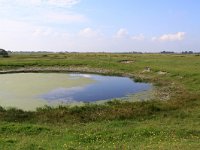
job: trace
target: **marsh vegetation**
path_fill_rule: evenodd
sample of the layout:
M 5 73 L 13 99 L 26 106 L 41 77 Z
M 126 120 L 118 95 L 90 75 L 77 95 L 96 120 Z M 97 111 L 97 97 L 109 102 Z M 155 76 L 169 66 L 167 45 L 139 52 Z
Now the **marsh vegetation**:
M 82 53 L 71 53 L 67 54 L 44 54 L 40 54 L 18 55 L 12 55 L 8 58 L 0 58 L 0 69 L 2 73 L 9 72 L 65 72 L 69 71 L 106 74 L 107 75 L 117 75 L 133 77 L 138 81 L 153 83 L 156 89 L 155 96 L 151 101 L 137 102 L 113 101 L 107 102 L 103 104 L 89 104 L 71 107 L 67 106 L 61 106 L 54 108 L 48 106 L 36 109 L 38 111 L 25 111 L 14 108 L 8 109 L 0 107 L 0 149 L 103 149 L 184 149 L 198 149 L 200 146 L 200 92 L 200 72 L 199 68 L 200 64 L 200 58 L 195 55 L 184 55 L 136 54 L 128 54 Z M 121 63 L 125 60 L 131 63 Z

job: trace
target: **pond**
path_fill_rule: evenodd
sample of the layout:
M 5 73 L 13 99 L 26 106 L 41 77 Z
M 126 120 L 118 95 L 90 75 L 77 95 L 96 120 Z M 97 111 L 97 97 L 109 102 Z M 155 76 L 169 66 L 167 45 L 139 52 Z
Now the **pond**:
M 118 98 L 122 98 L 132 94 L 136 94 L 141 92 L 150 90 L 153 86 L 151 84 L 143 83 L 138 83 L 134 82 L 134 80 L 127 77 L 106 76 L 90 74 L 70 73 L 16 73 L 12 74 L 0 74 L 0 106 L 5 107 L 14 107 L 19 108 L 25 110 L 34 110 L 38 107 L 41 107 L 45 105 L 57 105 L 69 103 L 95 102 L 104 100 L 108 100 Z

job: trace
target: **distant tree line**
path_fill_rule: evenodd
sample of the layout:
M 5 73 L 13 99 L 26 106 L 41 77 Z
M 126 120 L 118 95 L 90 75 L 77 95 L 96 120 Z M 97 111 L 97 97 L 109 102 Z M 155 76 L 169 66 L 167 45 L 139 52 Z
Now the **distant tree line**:
M 183 51 L 182 54 L 193 54 L 193 51 Z
M 0 56 L 5 57 L 9 57 L 9 55 L 7 51 L 3 49 L 0 49 Z
M 181 53 L 177 53 L 172 51 L 163 51 L 159 53 L 164 54 L 200 54 L 200 52 L 186 51 L 182 51 Z
M 174 54 L 174 52 L 172 51 L 162 51 L 161 54 Z

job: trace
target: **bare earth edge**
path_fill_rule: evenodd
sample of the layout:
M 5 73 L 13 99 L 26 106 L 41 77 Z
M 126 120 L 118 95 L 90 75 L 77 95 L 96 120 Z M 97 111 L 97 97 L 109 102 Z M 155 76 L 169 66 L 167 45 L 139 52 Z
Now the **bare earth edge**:
M 108 75 L 121 76 L 126 77 L 133 78 L 135 77 L 131 74 L 126 74 L 110 70 L 96 68 L 80 67 L 59 67 L 55 66 L 57 67 L 24 67 L 13 69 L 8 69 L 0 70 L 0 74 L 19 73 L 67 73 L 71 72 L 80 73 L 88 73 L 95 74 Z M 153 88 L 150 90 L 146 91 L 138 93 L 139 94 L 130 95 L 124 98 L 118 98 L 128 101 L 142 101 L 151 100 L 155 98 L 161 99 L 159 97 L 155 96 L 158 91 L 156 89 L 158 88 Z M 100 104 L 104 102 L 106 102 L 106 100 L 97 102 L 96 103 Z
M 112 72 L 109 70 L 95 68 L 81 67 L 75 67 L 77 68 L 73 67 L 22 67 L 20 68 L 10 69 L 6 69 L 0 70 L 0 74 L 15 73 L 32 73 L 37 72 L 37 73 L 41 72 L 39 73 L 46 72 L 71 72 L 88 73 L 92 73 L 106 75 L 106 74 L 110 74 Z M 127 76 L 126 74 L 125 76 Z M 130 77 L 129 75 L 128 77 Z

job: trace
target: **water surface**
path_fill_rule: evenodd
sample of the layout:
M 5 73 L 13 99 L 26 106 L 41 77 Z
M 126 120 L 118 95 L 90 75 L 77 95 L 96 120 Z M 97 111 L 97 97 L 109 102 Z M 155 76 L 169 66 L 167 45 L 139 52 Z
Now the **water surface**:
M 46 105 L 51 105 L 67 103 L 82 102 L 93 102 L 103 100 L 118 98 L 124 97 L 130 94 L 134 94 L 145 91 L 151 89 L 151 84 L 141 83 L 135 83 L 132 79 L 125 77 L 105 76 L 89 74 L 78 74 L 56 73 L 16 73 L 14 74 L 4 74 L 0 75 L 0 105 L 4 107 L 15 107 L 20 108 L 26 110 L 34 110 L 38 107 Z

